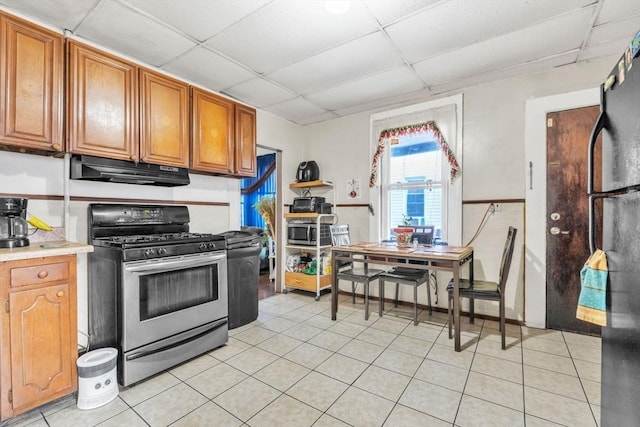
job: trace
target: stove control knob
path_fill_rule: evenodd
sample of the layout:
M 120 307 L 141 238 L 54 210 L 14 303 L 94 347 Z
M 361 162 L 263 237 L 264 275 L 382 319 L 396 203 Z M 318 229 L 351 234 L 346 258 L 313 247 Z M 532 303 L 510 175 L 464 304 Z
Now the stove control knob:
M 209 249 L 213 249 L 215 248 L 215 244 L 213 242 L 209 242 L 211 243 L 208 243 L 208 247 Z
M 159 248 L 157 251 L 157 252 L 159 256 L 163 256 L 165 255 L 167 251 L 166 248 Z
M 206 243 L 202 243 L 199 245 L 199 249 L 201 250 L 205 250 L 207 249 L 207 245 Z
M 144 252 L 145 256 L 149 258 L 155 256 L 156 253 L 154 249 L 146 249 Z

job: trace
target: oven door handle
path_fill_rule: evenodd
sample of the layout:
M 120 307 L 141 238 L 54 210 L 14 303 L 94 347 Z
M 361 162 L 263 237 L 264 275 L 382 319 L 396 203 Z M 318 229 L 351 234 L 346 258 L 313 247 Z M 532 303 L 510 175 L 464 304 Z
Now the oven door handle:
M 206 256 L 199 255 L 195 257 L 181 257 L 178 259 L 167 259 L 153 260 L 153 262 L 146 261 L 133 263 L 129 265 L 125 265 L 125 270 L 130 272 L 143 273 L 150 273 L 161 272 L 176 269 L 184 269 L 208 265 L 222 260 L 226 258 L 226 251 L 225 253 Z

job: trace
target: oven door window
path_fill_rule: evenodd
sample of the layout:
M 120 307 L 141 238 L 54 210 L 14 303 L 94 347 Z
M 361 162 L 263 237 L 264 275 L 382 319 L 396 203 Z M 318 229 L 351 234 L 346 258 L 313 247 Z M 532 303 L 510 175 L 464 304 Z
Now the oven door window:
M 186 269 L 169 271 L 139 276 L 139 286 L 140 298 L 139 305 L 141 321 L 150 319 L 218 300 L 220 297 L 218 291 L 218 265 L 214 264 Z

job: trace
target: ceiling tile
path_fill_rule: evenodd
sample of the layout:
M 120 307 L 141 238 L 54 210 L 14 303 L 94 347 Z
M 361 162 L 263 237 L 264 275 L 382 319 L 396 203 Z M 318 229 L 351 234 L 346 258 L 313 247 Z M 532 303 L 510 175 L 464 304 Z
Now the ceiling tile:
M 269 74 L 267 77 L 288 87 L 300 94 L 305 94 L 322 90 L 350 80 L 403 64 L 403 60 L 399 56 L 396 50 L 386 37 L 379 32 L 376 32 L 329 50 Z
M 85 0 L 81 1 L 75 0 L 59 0 L 55 1 L 49 0 L 0 0 L 0 4 L 4 5 L 12 10 L 25 15 L 33 17 L 40 21 L 49 25 L 57 27 L 62 30 L 67 29 L 74 31 L 87 14 L 98 4 L 100 0 Z
M 277 104 L 275 104 L 262 109 L 294 122 L 318 116 L 328 112 L 327 111 L 303 98 L 299 97 L 294 99 Z
M 367 7 L 379 22 L 384 26 L 394 22 L 401 18 L 440 2 L 442 0 L 396 0 L 392 1 L 384 0 L 364 0 L 364 2 Z
M 320 92 L 308 95 L 307 98 L 329 110 L 334 110 L 347 108 L 358 104 L 370 102 L 380 98 L 384 98 L 422 89 L 424 86 L 413 73 L 408 68 L 403 66 L 392 70 L 376 74 Z
M 582 41 L 582 37 L 588 27 L 591 17 L 591 11 L 583 8 L 581 11 L 563 16 L 540 24 L 507 34 L 435 57 L 414 64 L 415 70 L 428 85 L 433 86 L 513 66 L 580 48 Z M 555 43 L 548 43 L 551 38 Z
M 594 27 L 589 37 L 587 45 L 590 46 L 596 45 L 623 38 L 627 38 L 629 43 L 640 27 L 640 15 L 626 19 L 613 22 Z
M 603 4 L 595 23 L 596 26 L 614 21 L 628 18 L 632 16 L 638 16 L 640 13 L 640 2 L 637 0 L 601 0 Z
M 466 78 L 441 85 L 437 85 L 432 87 L 434 94 L 444 93 L 484 83 L 513 77 L 530 73 L 538 72 L 565 65 L 570 64 L 576 61 L 579 52 L 577 49 L 540 60 L 527 63 L 490 72 L 473 75 Z
M 310 117 L 303 119 L 297 121 L 296 123 L 301 125 L 305 125 L 322 122 L 325 121 L 334 119 L 339 117 L 336 113 L 332 112 L 327 112 L 316 116 Z
M 621 57 L 629 45 L 630 41 L 627 37 L 593 46 L 589 46 L 582 50 L 579 56 L 579 60 L 584 61 L 595 58 L 612 55 L 619 57 Z
M 231 87 L 237 84 L 255 77 L 253 73 L 211 51 L 204 47 L 199 46 L 163 66 L 163 69 L 183 77 L 210 89 L 218 91 Z
M 195 46 L 194 42 L 185 37 L 115 1 L 102 1 L 82 23 L 75 33 L 80 36 L 92 41 L 99 41 L 101 45 L 155 66 L 160 66 L 174 57 L 183 53 Z
M 202 42 L 238 21 L 246 15 L 265 5 L 270 0 L 218 0 L 212 4 L 211 0 L 190 0 L 186 5 L 184 1 L 166 0 L 126 0 L 126 2 L 150 14 Z
M 270 105 L 294 98 L 296 95 L 262 78 L 256 78 L 244 82 L 224 90 L 224 93 L 250 104 L 259 108 L 268 105 Z
M 382 108 L 383 107 L 396 106 L 403 103 L 427 98 L 433 94 L 430 89 L 425 88 L 416 91 L 412 91 L 404 94 L 378 99 L 373 101 L 333 111 L 340 116 L 344 116 L 365 111 L 369 111 Z
M 453 0 L 437 5 L 386 28 L 389 35 L 400 49 L 404 56 L 412 62 L 465 46 L 541 22 L 554 16 L 578 9 L 592 1 L 586 0 L 543 0 L 475 1 Z
M 239 22 L 211 38 L 206 44 L 234 59 L 247 65 L 258 73 L 268 73 L 286 65 L 291 64 L 357 37 L 376 30 L 377 26 L 361 2 L 353 2 L 348 12 L 343 15 L 334 15 L 324 10 L 324 1 L 275 0 Z

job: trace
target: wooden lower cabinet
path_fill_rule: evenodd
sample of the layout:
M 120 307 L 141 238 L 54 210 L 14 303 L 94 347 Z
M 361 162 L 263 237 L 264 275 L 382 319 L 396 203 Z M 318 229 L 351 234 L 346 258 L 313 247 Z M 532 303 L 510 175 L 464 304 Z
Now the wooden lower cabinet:
M 1 392 L 0 419 L 7 419 L 77 390 L 76 359 L 77 355 L 76 255 L 0 262 L 0 285 L 5 307 L 2 311 L 1 343 L 2 348 L 0 369 L 2 373 L 0 386 Z

